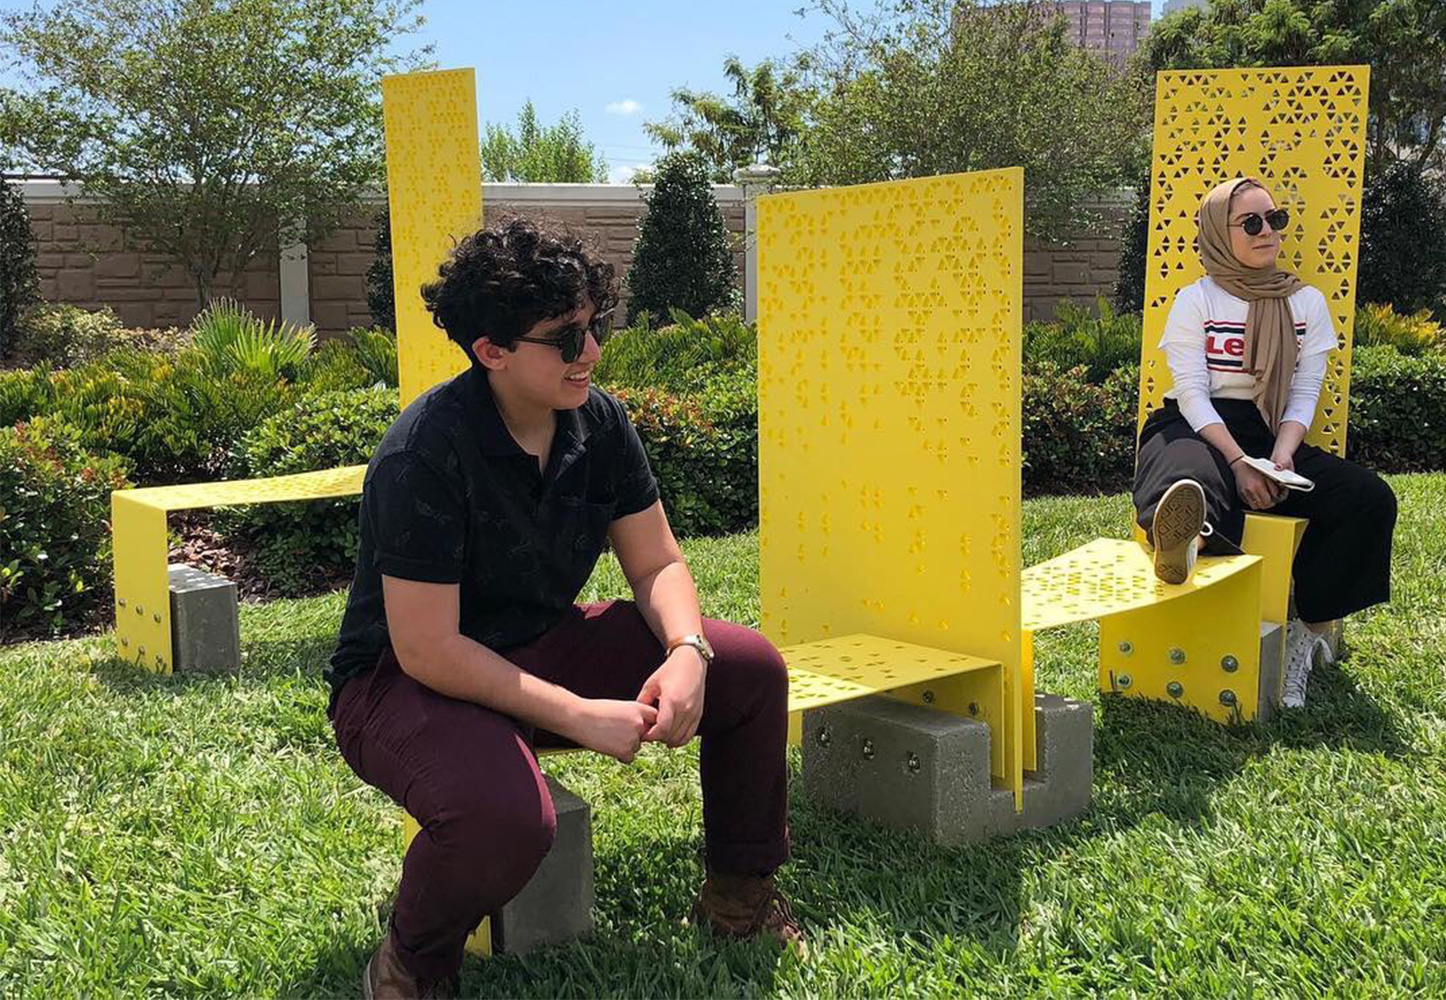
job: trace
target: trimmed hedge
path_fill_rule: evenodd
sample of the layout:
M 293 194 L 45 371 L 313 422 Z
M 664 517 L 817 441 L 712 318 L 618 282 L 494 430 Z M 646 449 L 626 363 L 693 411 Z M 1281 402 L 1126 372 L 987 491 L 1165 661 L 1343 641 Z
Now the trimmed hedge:
M 59 633 L 67 625 L 79 624 L 109 605 L 111 581 L 109 516 L 111 491 L 128 487 L 123 465 L 118 459 L 97 457 L 82 449 L 80 431 L 60 421 L 41 418 L 9 428 L 0 428 L 0 643 L 16 637 L 43 637 Z
M 1133 476 L 1138 367 L 1132 365 L 1119 368 L 1098 385 L 1087 380 L 1087 367 L 1080 365 L 1066 369 L 1047 361 L 1025 365 L 1022 399 L 1024 467 L 1024 489 L 1027 494 L 1112 492 L 1128 488 Z
M 1350 404 L 1347 435 L 1347 453 L 1350 458 L 1378 472 L 1421 472 L 1446 470 L 1446 354 L 1438 353 L 1410 357 L 1390 347 L 1359 348 L 1353 353 Z
M 399 411 L 397 393 L 385 387 L 307 395 L 289 408 L 269 418 L 245 436 L 239 450 L 247 476 L 255 477 L 277 476 L 367 463 Z M 217 519 L 224 533 L 245 538 L 255 549 L 258 566 L 283 594 L 301 593 L 352 570 L 359 542 L 358 497 L 256 505 L 222 512 Z

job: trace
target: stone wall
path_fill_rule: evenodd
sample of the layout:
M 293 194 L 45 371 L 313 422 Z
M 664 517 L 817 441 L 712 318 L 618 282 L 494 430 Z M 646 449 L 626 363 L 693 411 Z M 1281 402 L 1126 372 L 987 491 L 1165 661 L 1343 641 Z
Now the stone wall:
M 35 235 L 42 294 L 45 300 L 95 308 L 109 305 L 131 327 L 158 327 L 187 324 L 196 312 L 195 294 L 189 278 L 163 255 L 127 247 L 124 234 L 98 221 L 96 207 L 82 201 L 66 204 L 67 189 L 55 182 L 26 182 L 21 185 Z M 220 294 L 233 294 L 261 317 L 283 315 L 282 270 L 291 268 L 291 286 L 304 289 L 303 306 L 292 302 L 285 311 L 290 315 L 302 310 L 324 336 L 372 322 L 366 303 L 365 274 L 373 261 L 374 220 L 382 205 L 377 200 L 316 246 L 267 252 L 252 262 L 234 283 L 227 274 L 215 286 Z M 1055 246 L 1026 241 L 1024 265 L 1024 320 L 1049 320 L 1061 298 L 1093 305 L 1096 295 L 1111 296 L 1118 273 L 1120 224 L 1128 203 L 1121 199 L 1097 206 L 1102 223 Z M 643 207 L 638 190 L 628 185 L 487 185 L 483 189 L 487 212 L 506 212 L 558 219 L 594 235 L 601 250 L 623 276 L 630 265 L 637 221 Z M 722 185 L 714 190 L 729 229 L 740 239 L 736 262 L 742 281 L 744 205 L 739 189 Z

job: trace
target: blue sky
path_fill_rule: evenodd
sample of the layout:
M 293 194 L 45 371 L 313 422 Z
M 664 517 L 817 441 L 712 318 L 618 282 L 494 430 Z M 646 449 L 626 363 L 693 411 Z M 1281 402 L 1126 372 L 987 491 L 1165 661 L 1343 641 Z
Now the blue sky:
M 770 57 L 784 57 L 819 40 L 827 25 L 815 12 L 801 18 L 792 12 L 807 5 L 807 0 L 734 0 L 713 4 L 687 0 L 622 0 L 606 4 L 576 0 L 425 0 L 420 9 L 428 23 L 410 41 L 435 45 L 434 58 L 442 68 L 471 66 L 477 70 L 479 115 L 482 121 L 513 123 L 523 102 L 531 97 L 544 123 L 576 108 L 587 136 L 607 159 L 613 180 L 623 181 L 633 169 L 648 164 L 658 153 L 643 129 L 643 122 L 665 118 L 670 110 L 669 91 L 682 85 L 697 90 L 725 91 L 721 63 L 731 53 L 748 65 Z M 0 0 L 0 10 L 29 9 L 30 0 Z M 1157 17 L 1162 2 L 1154 0 Z

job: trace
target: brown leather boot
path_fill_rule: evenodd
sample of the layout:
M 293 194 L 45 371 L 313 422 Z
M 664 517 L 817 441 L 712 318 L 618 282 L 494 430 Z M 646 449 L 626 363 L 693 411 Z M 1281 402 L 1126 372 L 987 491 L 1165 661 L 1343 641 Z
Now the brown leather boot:
M 402 964 L 396 952 L 390 932 L 387 932 L 375 955 L 369 960 L 363 972 L 362 989 L 364 1000 L 448 1000 L 457 996 L 460 991 L 460 979 L 456 975 L 434 980 L 422 980 L 410 974 Z
M 720 936 L 739 938 L 770 938 L 788 946 L 801 960 L 807 956 L 806 940 L 786 899 L 775 886 L 772 876 L 756 876 L 710 872 L 691 911 L 693 921 Z

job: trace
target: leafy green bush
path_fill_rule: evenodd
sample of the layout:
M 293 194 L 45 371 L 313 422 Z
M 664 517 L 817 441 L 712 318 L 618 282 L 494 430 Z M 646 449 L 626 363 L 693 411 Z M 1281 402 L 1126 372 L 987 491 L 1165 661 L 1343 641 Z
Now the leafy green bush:
M 287 382 L 247 369 L 217 377 L 209 360 L 192 350 L 173 357 L 124 347 L 81 367 L 50 373 L 47 406 L 42 412 L 57 414 L 80 431 L 84 448 L 97 453 L 124 456 L 136 481 L 146 484 L 231 478 L 240 470 L 233 451 L 242 434 L 295 399 L 296 389 Z
M 373 246 L 375 258 L 366 273 L 366 294 L 369 311 L 376 326 L 394 331 L 396 326 L 389 208 L 385 205 L 374 219 L 377 231 Z
M 379 383 L 394 389 L 399 388 L 399 371 L 398 348 L 396 336 L 389 328 L 353 328 L 348 334 L 358 361 L 370 375 L 373 383 Z
M 1142 337 L 1141 318 L 1138 314 L 1119 314 L 1109 301 L 1100 296 L 1097 300 L 1098 315 L 1070 301 L 1059 302 L 1053 323 L 1029 323 L 1025 328 L 1023 352 L 1026 364 L 1042 362 L 1064 369 L 1085 366 L 1087 379 L 1093 383 L 1101 383 L 1112 373 L 1125 366 L 1139 364 Z
M 1028 494 L 1085 493 L 1110 492 L 1130 488 L 1134 467 L 1138 367 L 1132 364 L 1113 371 L 1099 383 L 1088 381 L 1083 365 L 1065 369 L 1049 361 L 1037 361 L 1025 366 L 1022 401 L 1024 465 L 1024 488 Z
M 298 373 L 298 381 L 305 386 L 307 392 L 311 394 L 362 389 L 373 385 L 376 381 L 359 358 L 352 343 L 339 339 L 325 341 L 309 357 Z
M 191 327 L 192 343 L 217 377 L 225 377 L 237 371 L 249 371 L 273 378 L 282 377 L 294 380 L 315 344 L 315 332 L 312 326 L 301 327 L 280 320 L 264 321 L 234 301 L 225 298 L 212 301 L 193 321 Z
M 382 386 L 365 389 L 304 396 L 288 409 L 265 420 L 244 437 L 240 449 L 247 475 L 254 477 L 276 476 L 367 463 L 381 439 L 399 413 L 397 392 Z M 356 498 L 256 505 L 224 512 L 217 519 L 224 533 L 246 539 L 255 546 L 259 570 L 285 595 L 306 592 L 316 584 L 349 573 L 354 566 L 358 543 L 358 502 Z
M 675 308 L 671 312 L 672 324 L 654 329 L 645 315 L 638 324 L 615 332 L 605 344 L 594 375 L 600 384 L 633 389 L 653 387 L 676 393 L 705 386 L 717 373 L 738 369 L 756 370 L 757 346 L 757 329 L 734 311 L 718 313 L 696 320 Z
M 50 369 L 44 367 L 29 369 L 0 370 L 0 427 L 8 427 L 34 416 L 50 412 L 54 404 L 54 390 L 52 386 Z
M 11 351 L 12 359 L 27 367 L 43 363 L 58 368 L 67 368 L 90 361 L 124 344 L 126 339 L 122 322 L 108 307 L 94 312 L 66 304 L 40 304 L 29 310 L 20 317 Z
M 120 460 L 94 457 L 80 446 L 80 432 L 61 421 L 39 418 L 10 428 L 0 428 L 0 643 L 19 636 L 49 636 L 108 607 L 111 581 L 109 518 L 111 491 L 128 486 Z
M 17 337 L 20 318 L 38 299 L 38 285 L 33 238 L 28 215 L 20 192 L 0 177 L 0 357 L 6 357 Z
M 1423 309 L 1409 316 L 1400 315 L 1389 305 L 1368 304 L 1359 306 L 1356 313 L 1353 341 L 1357 347 L 1390 346 L 1406 355 L 1417 356 L 1432 351 L 1446 350 L 1446 333 L 1441 324 L 1433 320 L 1429 310 Z
M 757 460 L 757 402 L 751 372 L 716 379 L 696 398 L 685 398 L 654 388 L 617 389 L 614 394 L 625 406 L 642 439 L 674 532 L 682 537 L 735 532 L 756 525 L 758 514 Z
M 662 158 L 657 167 L 653 191 L 646 197 L 647 209 L 640 221 L 632 264 L 626 278 L 629 293 L 628 320 L 631 325 L 644 310 L 654 316 L 667 315 L 675 307 L 692 316 L 702 316 L 736 305 L 735 269 L 731 239 L 715 201 L 706 169 L 695 154 L 674 152 Z
M 1360 302 L 1392 303 L 1397 309 L 1410 313 L 1423 309 L 1434 310 L 1438 318 L 1446 319 L 1446 180 L 1433 179 L 1411 164 L 1400 163 L 1381 173 L 1370 172 L 1362 197 L 1359 266 L 1357 295 Z
M 1436 471 L 1446 469 L 1446 355 L 1438 353 L 1412 357 L 1404 355 L 1391 346 L 1358 348 L 1353 354 L 1347 436 L 1347 457 L 1379 472 Z

